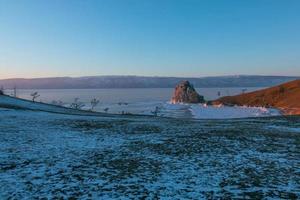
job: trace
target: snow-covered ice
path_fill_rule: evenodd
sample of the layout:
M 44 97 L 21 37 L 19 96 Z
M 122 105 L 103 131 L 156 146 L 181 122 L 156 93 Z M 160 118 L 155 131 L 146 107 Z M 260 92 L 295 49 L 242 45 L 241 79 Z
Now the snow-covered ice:
M 133 104 L 125 105 L 118 105 L 117 107 L 113 107 L 109 109 L 109 113 L 126 113 L 148 115 L 153 115 L 153 111 L 158 108 L 158 116 L 180 118 L 210 119 L 220 119 L 239 118 L 260 117 L 264 117 L 281 115 L 280 111 L 276 109 L 260 107 L 232 106 L 209 106 L 205 104 L 172 104 L 168 102 L 142 102 Z M 16 99 L 6 96 L 2 96 L 0 100 L 0 106 L 3 105 L 9 106 L 13 108 L 24 108 L 34 110 L 39 110 L 43 111 L 61 113 L 75 114 L 79 114 L 83 112 L 80 112 L 75 110 L 60 106 L 55 106 L 47 104 L 41 103 L 32 103 L 32 101 L 24 100 L 20 99 Z M 83 107 L 87 109 L 90 109 L 90 107 Z M 97 113 L 93 113 L 94 116 Z M 92 113 L 85 113 L 88 114 Z
M 197 104 L 199 105 L 191 105 L 190 107 L 190 111 L 191 111 L 194 118 L 203 119 L 218 119 L 239 118 L 260 117 L 273 116 L 277 116 L 282 114 L 279 113 L 281 112 L 276 109 L 266 108 L 262 107 L 258 107 L 236 106 L 209 106 L 201 104 Z
M 280 111 L 276 109 L 270 108 L 258 107 L 236 106 L 228 106 L 218 105 L 214 106 L 205 104 L 183 104 L 185 103 L 175 104 L 167 103 L 162 105 L 162 114 L 165 116 L 169 116 L 179 118 L 183 118 L 206 119 L 226 119 L 241 118 L 260 117 L 264 117 L 277 116 L 281 115 Z

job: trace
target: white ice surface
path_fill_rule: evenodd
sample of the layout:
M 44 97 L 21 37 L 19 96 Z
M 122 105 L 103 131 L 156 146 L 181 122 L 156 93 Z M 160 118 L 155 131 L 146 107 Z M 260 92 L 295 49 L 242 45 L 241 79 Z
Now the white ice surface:
M 238 118 L 259 117 L 273 116 L 277 116 L 281 114 L 279 110 L 261 107 L 257 107 L 235 106 L 208 106 L 204 104 L 198 104 L 196 105 L 191 105 L 190 107 L 190 111 L 191 111 L 194 118 L 203 119 L 219 119 Z
M 240 118 L 259 117 L 276 116 L 281 115 L 280 111 L 276 109 L 270 108 L 258 107 L 236 106 L 214 106 L 203 104 L 176 104 L 166 103 L 163 108 L 165 112 L 170 113 L 170 112 L 185 113 L 186 116 L 191 115 L 190 117 L 192 118 L 199 119 L 223 119 Z
M 161 105 L 161 109 L 158 114 L 160 117 L 160 115 L 168 117 L 183 118 L 208 119 L 219 119 L 240 118 L 257 117 L 276 116 L 281 115 L 279 110 L 275 109 L 260 107 L 232 106 L 234 107 L 224 106 L 208 106 L 205 104 L 175 104 L 165 103 Z M 51 104 L 37 103 L 39 102 L 34 103 L 31 101 L 20 99 L 13 98 L 8 96 L 0 96 L 0 107 L 17 108 L 60 113 L 78 114 L 82 114 L 83 111 L 76 110 L 59 106 L 49 105 Z M 145 104 L 145 112 L 139 112 L 139 114 L 145 114 L 152 115 L 151 110 L 155 110 L 155 105 L 152 105 L 152 107 L 147 107 Z M 100 114 L 98 113 L 83 112 L 87 115 L 90 114 Z

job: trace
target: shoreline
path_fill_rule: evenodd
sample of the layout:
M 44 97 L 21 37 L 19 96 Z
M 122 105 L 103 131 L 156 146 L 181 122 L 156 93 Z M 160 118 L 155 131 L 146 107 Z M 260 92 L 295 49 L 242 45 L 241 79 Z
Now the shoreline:
M 202 105 L 196 104 L 186 104 L 188 106 L 187 110 L 191 113 L 192 117 L 180 117 L 158 116 L 143 114 L 123 114 L 105 113 L 93 111 L 85 110 L 79 110 L 62 106 L 49 104 L 40 102 L 33 102 L 29 100 L 25 99 L 17 98 L 5 95 L 0 95 L 0 107 L 4 108 L 13 109 L 19 109 L 26 110 L 39 111 L 53 113 L 65 114 L 86 116 L 90 116 L 113 117 L 127 117 L 129 116 L 133 118 L 143 117 L 158 118 L 174 119 L 178 120 L 182 119 L 199 120 L 220 120 L 231 119 L 254 118 L 265 118 L 279 116 L 283 115 L 273 115 L 249 116 L 242 117 L 234 116 L 230 117 L 228 113 L 226 117 L 220 117 L 223 109 L 228 110 L 232 110 L 237 109 L 236 113 L 239 109 L 243 110 L 248 108 L 241 106 L 236 107 L 232 106 L 216 108 L 211 105 L 211 107 L 206 107 Z M 205 109 L 215 109 L 211 112 L 219 112 L 220 116 L 215 114 L 216 117 L 205 117 L 205 115 L 201 115 L 200 117 L 197 117 L 192 109 L 197 107 Z M 257 109 L 261 109 L 264 107 L 249 107 L 249 109 Z M 176 104 L 179 106 L 184 104 Z M 276 109 L 279 111 L 281 110 Z M 204 110 L 206 112 L 208 111 Z M 172 105 L 174 104 L 169 104 Z

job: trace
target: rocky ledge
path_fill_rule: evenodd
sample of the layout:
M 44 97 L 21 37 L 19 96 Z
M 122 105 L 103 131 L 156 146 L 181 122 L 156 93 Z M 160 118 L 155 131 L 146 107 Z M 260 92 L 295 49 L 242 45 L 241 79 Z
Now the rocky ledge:
M 191 85 L 189 81 L 181 81 L 176 87 L 173 96 L 171 100 L 172 103 L 203 103 L 205 102 L 204 97 L 198 94 L 192 84 Z

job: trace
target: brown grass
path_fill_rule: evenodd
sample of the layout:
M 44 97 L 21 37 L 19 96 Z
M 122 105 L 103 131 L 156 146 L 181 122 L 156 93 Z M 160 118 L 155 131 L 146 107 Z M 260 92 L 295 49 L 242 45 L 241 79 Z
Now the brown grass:
M 280 109 L 284 114 L 289 115 L 300 115 L 300 80 L 297 80 L 289 82 L 280 85 L 265 89 L 248 93 L 238 95 L 234 96 L 229 96 L 223 97 L 212 102 L 214 104 L 219 104 L 221 103 L 225 105 L 238 105 L 257 106 L 272 107 Z

